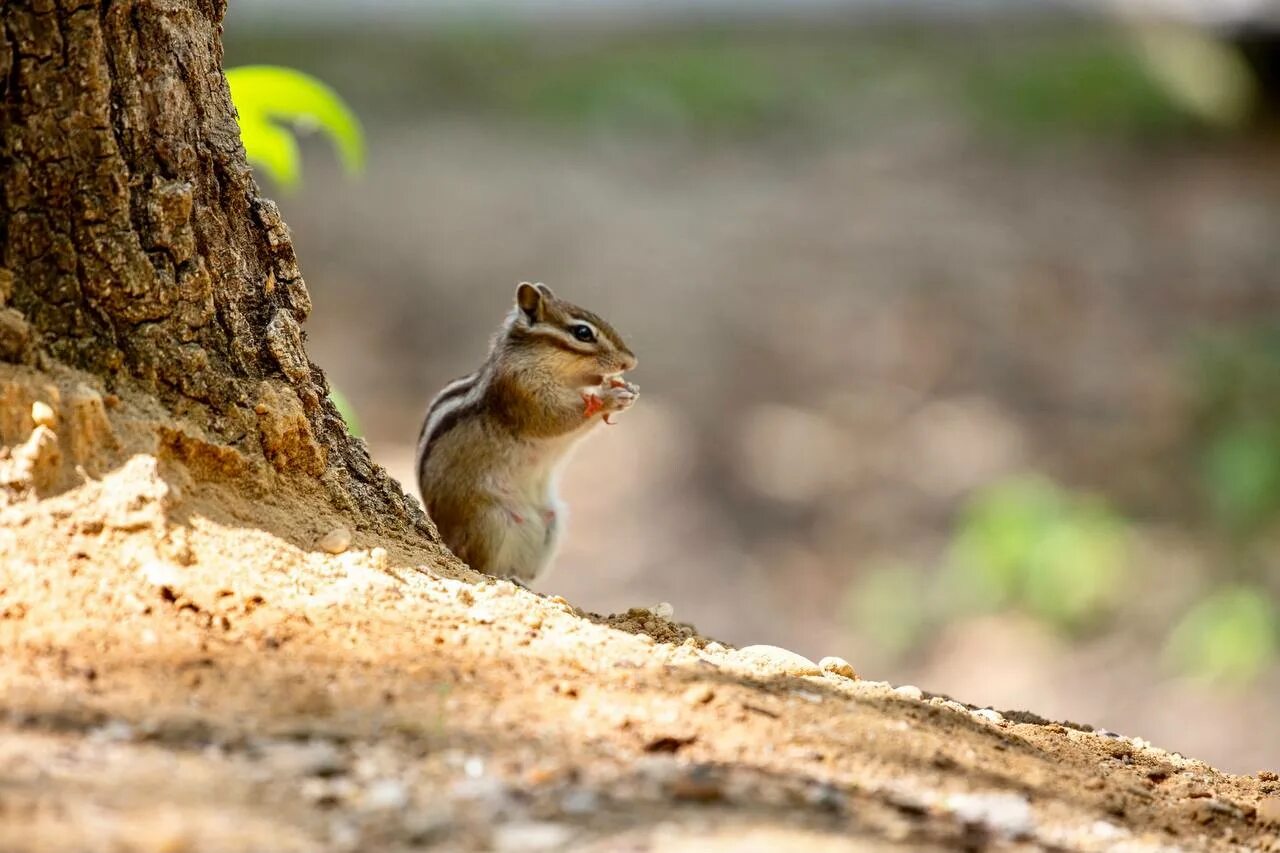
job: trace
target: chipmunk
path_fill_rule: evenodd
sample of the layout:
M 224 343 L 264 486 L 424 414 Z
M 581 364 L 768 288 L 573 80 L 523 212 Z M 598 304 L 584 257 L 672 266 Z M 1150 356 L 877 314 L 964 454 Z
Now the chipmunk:
M 529 583 L 548 565 L 564 527 L 564 509 L 556 494 L 556 479 L 573 446 L 599 423 L 610 423 L 610 415 L 630 408 L 640 389 L 620 376 L 637 365 L 637 359 L 613 327 L 598 316 L 555 296 L 545 284 L 524 282 L 516 288 L 515 305 L 492 340 L 486 361 L 478 371 L 447 384 L 432 400 L 418 437 L 416 463 L 420 495 L 449 549 L 477 571 Z

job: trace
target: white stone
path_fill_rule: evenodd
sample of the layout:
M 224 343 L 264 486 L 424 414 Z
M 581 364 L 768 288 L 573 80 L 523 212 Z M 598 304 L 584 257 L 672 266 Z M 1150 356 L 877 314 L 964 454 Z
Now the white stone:
M 1009 838 L 1021 838 L 1031 835 L 1034 829 L 1033 815 L 1028 800 L 1023 796 L 1005 793 L 986 794 L 958 794 L 947 797 L 946 804 L 958 819 L 967 824 L 984 826 L 991 832 Z
M 43 401 L 37 401 L 32 404 L 31 411 L 31 416 L 35 426 L 42 426 L 52 430 L 56 427 L 57 417 L 52 407 Z
M 348 549 L 352 541 L 352 533 L 348 528 L 341 526 L 332 529 L 322 536 L 317 544 L 323 550 L 331 554 L 341 554 Z
M 532 853 L 532 851 L 551 851 L 564 849 L 575 833 L 573 829 L 563 824 L 543 821 L 518 821 L 499 826 L 494 832 L 492 840 L 493 849 L 499 853 Z
M 178 568 L 170 563 L 158 560 L 151 560 L 144 564 L 141 569 L 142 575 L 149 584 L 159 587 L 165 587 L 176 588 L 182 582 L 182 574 Z
M 837 675 L 851 679 L 856 679 L 857 675 L 851 664 L 844 659 L 836 656 L 825 656 L 818 663 L 819 668 L 824 672 Z
M 362 802 L 365 807 L 372 810 L 385 811 L 396 811 L 404 808 L 408 805 L 410 797 L 407 785 L 395 779 L 382 779 L 374 782 L 366 789 Z
M 795 652 L 771 645 L 753 645 L 739 649 L 731 655 L 734 662 L 758 672 L 793 675 L 818 675 L 821 671 L 816 663 Z

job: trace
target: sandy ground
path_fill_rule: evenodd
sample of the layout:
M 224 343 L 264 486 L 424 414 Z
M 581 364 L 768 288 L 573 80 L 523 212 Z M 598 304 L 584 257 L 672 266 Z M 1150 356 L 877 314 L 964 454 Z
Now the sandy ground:
M 99 453 L 69 489 L 31 471 L 37 443 L 83 453 L 75 413 L 53 399 L 54 425 L 36 428 L 17 403 L 59 392 L 26 375 L 4 375 L 4 508 L 0 510 L 0 851 L 462 850 L 1280 850 L 1280 783 L 1275 775 L 1232 776 L 1142 741 L 1019 712 L 985 709 L 905 686 L 859 680 L 837 661 L 819 665 L 777 648 L 725 648 L 660 607 L 604 617 L 472 572 L 402 541 L 379 542 L 357 529 L 347 552 L 329 555 L 315 546 L 336 521 L 303 500 L 307 484 L 282 481 L 248 499 L 245 484 L 197 481 L 162 450 L 138 452 L 156 413 L 127 395 L 110 410 Z

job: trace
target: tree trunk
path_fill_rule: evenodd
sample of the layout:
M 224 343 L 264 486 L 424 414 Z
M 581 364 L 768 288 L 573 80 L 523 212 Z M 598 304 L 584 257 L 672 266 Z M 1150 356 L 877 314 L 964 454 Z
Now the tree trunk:
M 336 509 L 361 527 L 430 542 L 439 541 L 419 507 L 370 458 L 362 441 L 351 437 L 329 398 L 324 374 L 306 357 L 301 326 L 311 307 L 289 234 L 274 202 L 262 197 L 247 165 L 221 64 L 220 32 L 225 0 L 3 0 L 0 6 L 0 289 L 0 360 L 47 374 L 64 366 L 96 376 L 109 407 L 125 389 L 142 390 L 174 417 L 174 425 L 156 430 L 157 450 L 200 471 L 247 472 L 270 496 L 287 481 L 310 480 Z M 8 434 L 36 425 L 10 410 Z

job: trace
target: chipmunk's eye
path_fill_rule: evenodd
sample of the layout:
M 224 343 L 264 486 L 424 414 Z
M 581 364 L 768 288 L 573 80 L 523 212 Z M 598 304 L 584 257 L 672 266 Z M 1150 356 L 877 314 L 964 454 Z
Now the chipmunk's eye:
M 578 341 L 589 343 L 596 341 L 596 335 L 590 327 L 584 324 L 574 324 L 569 327 L 570 332 Z

